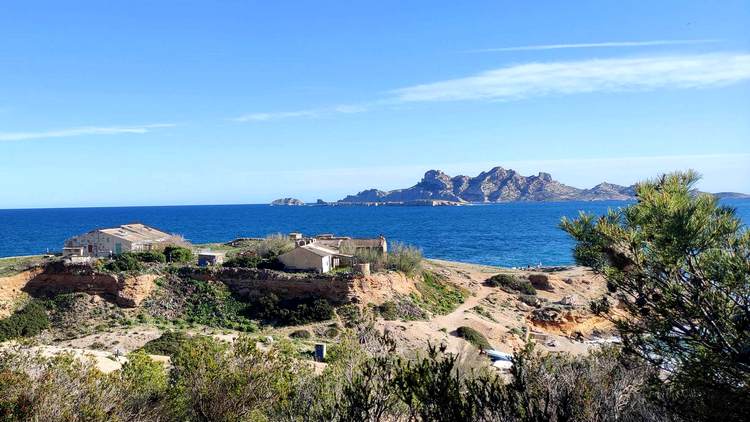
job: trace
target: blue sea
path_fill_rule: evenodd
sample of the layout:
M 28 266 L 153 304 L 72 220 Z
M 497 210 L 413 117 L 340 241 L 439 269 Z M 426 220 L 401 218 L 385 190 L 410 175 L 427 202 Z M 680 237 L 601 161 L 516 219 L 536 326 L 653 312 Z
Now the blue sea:
M 573 264 L 571 250 L 573 243 L 567 235 L 557 227 L 562 216 L 575 217 L 580 210 L 602 215 L 610 208 L 626 206 L 628 202 L 606 201 L 601 202 L 512 203 L 455 207 L 316 207 L 275 207 L 260 205 L 175 206 L 0 210 L 0 256 L 28 255 L 61 250 L 65 238 L 94 229 L 133 222 L 141 222 L 184 237 L 194 243 L 221 242 L 240 237 L 260 237 L 270 233 L 298 231 L 307 234 L 331 233 L 359 237 L 383 235 L 390 241 L 398 241 L 422 247 L 426 257 L 502 266 L 551 265 Z M 750 200 L 724 200 L 724 204 L 735 207 L 743 222 L 750 223 Z

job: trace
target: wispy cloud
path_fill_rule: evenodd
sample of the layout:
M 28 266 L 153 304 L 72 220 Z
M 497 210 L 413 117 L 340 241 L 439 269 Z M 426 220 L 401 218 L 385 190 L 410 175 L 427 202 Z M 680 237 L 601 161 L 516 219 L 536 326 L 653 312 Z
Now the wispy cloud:
M 660 89 L 686 89 L 728 85 L 750 79 L 750 53 L 711 53 L 703 54 L 598 59 L 570 61 L 535 62 L 507 66 L 459 78 L 405 87 L 388 92 L 386 97 L 368 102 L 322 108 L 247 114 L 230 120 L 240 122 L 258 122 L 294 118 L 315 118 L 339 114 L 359 113 L 407 103 L 443 101 L 511 101 L 551 95 L 567 95 L 604 92 L 650 91 Z M 668 41 L 674 44 L 681 41 Z M 602 45 L 615 43 L 597 43 Z
M 142 134 L 150 132 L 155 129 L 171 127 L 177 126 L 174 124 L 148 124 L 150 125 L 127 126 L 114 126 L 108 127 L 88 126 L 72 128 L 42 131 L 18 132 L 0 132 L 0 141 L 20 141 L 53 138 L 98 135 L 138 134 Z
M 368 105 L 361 104 L 355 105 L 348 105 L 344 104 L 331 107 L 291 111 L 269 112 L 250 113 L 231 119 L 237 122 L 258 122 L 294 118 L 314 118 L 337 114 L 349 114 L 365 112 L 369 109 Z
M 717 39 L 695 39 L 693 40 L 661 40 L 639 41 L 624 41 L 585 43 L 552 44 L 504 47 L 469 50 L 465 52 L 472 53 L 502 52 L 547 50 L 566 49 L 606 48 L 629 47 L 667 46 L 668 45 L 685 45 L 715 43 L 722 41 Z
M 487 71 L 472 76 L 407 87 L 391 92 L 398 101 L 409 102 L 480 100 L 502 101 L 517 100 L 555 94 L 576 94 L 598 92 L 644 91 L 665 88 L 696 88 L 726 85 L 750 79 L 750 54 L 711 54 L 649 57 L 642 58 L 591 59 L 587 60 L 520 64 Z

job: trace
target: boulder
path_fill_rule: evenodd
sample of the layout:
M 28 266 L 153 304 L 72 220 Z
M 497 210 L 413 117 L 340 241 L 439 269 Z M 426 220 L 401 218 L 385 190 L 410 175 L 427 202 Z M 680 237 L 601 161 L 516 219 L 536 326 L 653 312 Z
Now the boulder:
M 519 302 L 516 304 L 516 308 L 520 311 L 524 312 L 529 311 L 534 308 L 532 308 L 532 307 L 523 302 Z
M 569 306 L 574 306 L 577 304 L 577 300 L 576 296 L 572 295 L 566 295 L 558 302 L 559 304 Z
M 535 321 L 544 322 L 558 322 L 562 321 L 562 313 L 560 309 L 549 307 L 544 308 L 532 310 L 531 319 Z

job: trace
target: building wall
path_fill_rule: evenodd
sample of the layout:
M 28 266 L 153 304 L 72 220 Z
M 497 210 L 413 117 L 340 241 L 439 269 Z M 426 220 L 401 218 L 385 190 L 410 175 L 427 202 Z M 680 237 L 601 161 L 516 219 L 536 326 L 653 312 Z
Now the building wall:
M 330 271 L 331 267 L 331 256 L 322 257 L 303 248 L 295 248 L 294 250 L 280 256 L 279 259 L 287 268 L 294 270 L 299 270 L 316 271 L 324 273 Z
M 92 231 L 66 240 L 65 247 L 84 247 L 84 256 L 107 257 L 110 253 L 117 253 L 118 249 L 117 244 L 120 244 L 119 253 L 133 251 L 133 246 L 131 242 L 99 231 Z

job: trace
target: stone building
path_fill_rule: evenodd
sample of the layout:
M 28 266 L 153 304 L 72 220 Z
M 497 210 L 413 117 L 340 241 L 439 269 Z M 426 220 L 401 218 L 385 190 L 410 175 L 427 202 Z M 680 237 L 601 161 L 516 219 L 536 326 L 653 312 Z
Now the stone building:
M 305 271 L 312 271 L 320 273 L 326 273 L 337 267 L 351 264 L 351 255 L 343 254 L 335 250 L 313 243 L 299 246 L 291 251 L 279 256 L 279 260 L 288 270 Z
M 180 238 L 161 231 L 143 224 L 135 223 L 112 228 L 98 229 L 67 239 L 64 244 L 64 250 L 69 253 L 73 251 L 80 251 L 82 256 L 103 257 L 119 254 L 125 252 L 134 252 L 149 251 L 171 244 L 183 242 Z

